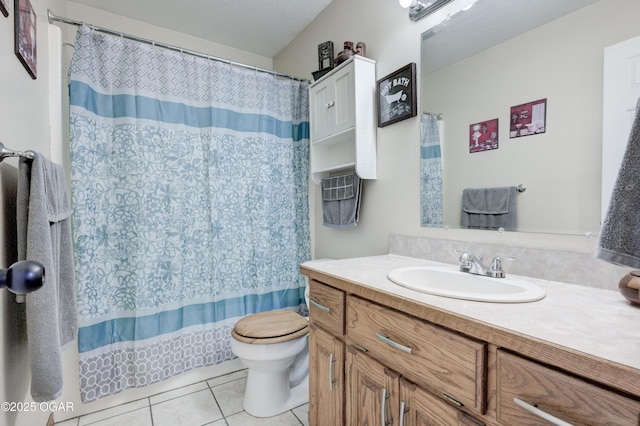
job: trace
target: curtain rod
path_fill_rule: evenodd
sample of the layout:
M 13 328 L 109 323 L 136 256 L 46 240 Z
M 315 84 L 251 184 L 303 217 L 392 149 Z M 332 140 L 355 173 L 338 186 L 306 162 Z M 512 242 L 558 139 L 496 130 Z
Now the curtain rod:
M 220 62 L 230 65 L 251 70 L 270 74 L 275 76 L 294 80 L 302 82 L 309 82 L 309 80 L 257 67 L 220 58 L 199 52 L 182 48 L 180 47 L 151 40 L 127 34 L 117 31 L 97 26 L 90 24 L 86 24 L 88 26 L 94 30 L 111 35 L 148 44 L 159 47 L 180 52 L 186 54 Z M 48 20 L 51 25 L 54 21 L 77 26 L 85 25 L 83 22 L 60 16 L 57 16 L 48 8 Z

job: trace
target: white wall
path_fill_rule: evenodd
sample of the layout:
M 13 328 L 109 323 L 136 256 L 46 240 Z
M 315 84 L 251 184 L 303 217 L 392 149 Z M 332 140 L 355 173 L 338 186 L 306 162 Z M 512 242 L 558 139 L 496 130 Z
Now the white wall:
M 274 61 L 270 58 L 194 37 L 188 35 L 124 17 L 69 1 L 67 7 L 66 17 L 93 25 L 160 42 L 211 55 L 217 57 L 270 70 Z
M 597 238 L 588 239 L 583 236 L 481 231 L 453 229 L 436 229 L 422 228 L 419 224 L 419 118 L 415 117 L 377 130 L 378 180 L 365 182 L 359 226 L 352 230 L 339 230 L 323 227 L 321 223 L 320 192 L 317 186 L 311 186 L 313 219 L 314 247 L 316 257 L 344 258 L 387 253 L 387 238 L 391 233 L 501 244 L 572 250 L 594 253 Z M 397 2 L 392 0 L 335 0 L 285 49 L 275 58 L 274 65 L 278 71 L 307 77 L 318 68 L 316 53 L 318 44 L 331 39 L 337 50 L 341 50 L 343 40 L 364 41 L 367 45 L 367 55 L 377 61 L 377 79 L 411 62 L 416 62 L 420 76 L 420 48 L 421 34 L 432 24 L 426 19 L 414 23 L 408 19 L 407 11 L 399 7 Z M 612 3 L 602 0 L 596 6 L 600 14 L 593 25 L 615 28 L 619 19 L 607 16 L 616 12 L 605 8 Z M 569 163 L 566 170 L 568 176 L 573 172 Z M 603 90 L 600 85 L 592 88 L 596 92 Z
M 47 8 L 54 7 L 64 12 L 66 5 L 65 0 L 31 0 L 37 19 L 37 80 L 32 80 L 14 53 L 14 1 L 8 0 L 9 10 L 9 17 L 0 16 L 0 119 L 2 123 L 0 127 L 0 140 L 8 148 L 19 150 L 33 149 L 49 156 L 49 88 L 48 71 L 49 65 L 47 19 Z M 0 402 L 32 402 L 29 393 L 30 376 L 28 356 L 25 337 L 9 315 L 7 307 L 13 297 L 8 291 L 0 289 Z M 2 173 L 0 189 L 0 209 L 3 213 L 0 217 L 0 260 L 4 269 L 16 260 L 14 239 L 15 212 L 8 210 L 9 206 L 4 200 L 12 195 L 11 187 L 15 188 L 18 163 L 16 159 L 8 159 L 2 162 Z M 38 406 L 35 412 L 0 411 L 0 424 L 9 426 L 18 425 L 45 425 L 49 415 L 49 411 L 41 411 Z

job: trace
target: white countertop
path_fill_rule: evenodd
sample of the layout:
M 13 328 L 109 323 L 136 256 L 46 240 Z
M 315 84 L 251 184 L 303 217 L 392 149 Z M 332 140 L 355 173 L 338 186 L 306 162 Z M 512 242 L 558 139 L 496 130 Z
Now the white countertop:
M 395 284 L 387 278 L 387 273 L 396 268 L 422 265 L 453 266 L 436 262 L 394 255 L 385 255 L 341 260 L 318 260 L 305 263 L 305 267 L 368 287 L 390 293 L 482 322 L 592 355 L 640 370 L 640 307 L 632 306 L 619 292 L 519 276 L 542 287 L 546 292 L 545 298 L 539 301 L 527 303 L 493 303 L 468 301 L 424 294 Z

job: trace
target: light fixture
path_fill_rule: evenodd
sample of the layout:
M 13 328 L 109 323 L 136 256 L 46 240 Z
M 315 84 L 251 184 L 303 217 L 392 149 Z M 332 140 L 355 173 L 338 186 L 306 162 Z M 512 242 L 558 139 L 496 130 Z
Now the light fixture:
M 430 1 L 426 0 L 399 0 L 401 7 L 409 7 L 409 17 L 412 21 L 416 21 L 425 17 L 433 13 L 437 10 L 454 0 L 434 0 Z

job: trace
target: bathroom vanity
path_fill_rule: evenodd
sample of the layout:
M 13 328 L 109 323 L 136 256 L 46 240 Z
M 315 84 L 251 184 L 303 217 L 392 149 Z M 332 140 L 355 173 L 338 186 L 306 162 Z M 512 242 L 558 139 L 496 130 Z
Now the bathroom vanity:
M 387 255 L 352 259 L 313 262 L 301 266 L 301 272 L 310 279 L 310 425 L 375 424 L 402 425 L 436 424 L 457 425 L 588 425 L 639 425 L 640 415 L 640 309 L 632 306 L 616 292 L 525 277 L 546 291 L 545 299 L 528 303 L 493 303 L 469 301 L 430 295 L 396 285 L 386 277 L 394 268 L 442 264 L 409 257 Z

